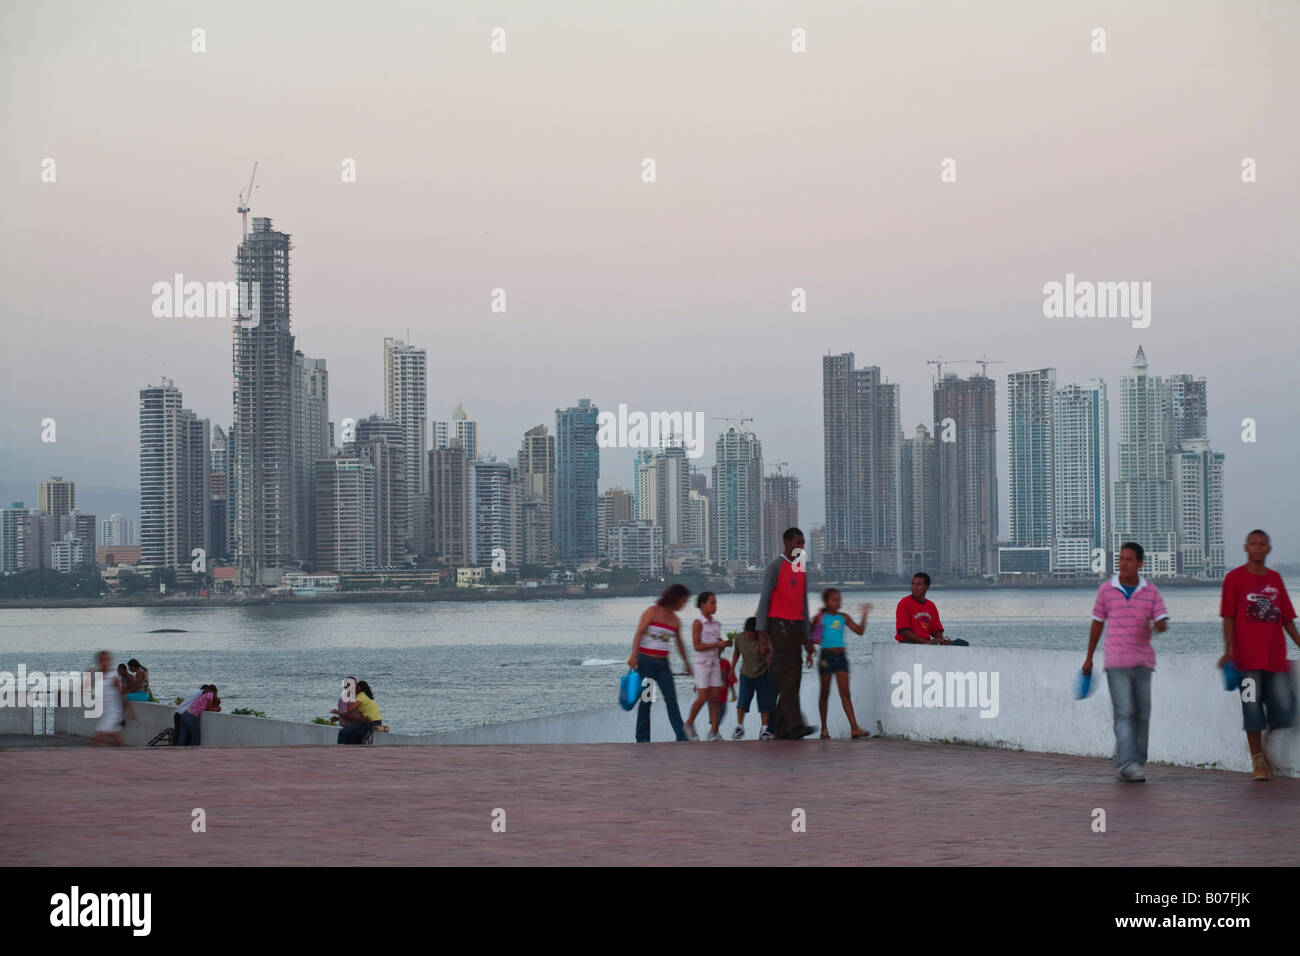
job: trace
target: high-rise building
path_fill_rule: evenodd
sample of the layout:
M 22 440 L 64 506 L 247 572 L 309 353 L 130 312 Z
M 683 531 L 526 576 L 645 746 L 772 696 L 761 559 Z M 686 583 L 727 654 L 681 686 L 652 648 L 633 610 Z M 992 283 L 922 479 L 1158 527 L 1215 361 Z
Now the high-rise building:
M 715 445 L 715 462 L 712 475 L 716 524 L 717 561 L 738 569 L 761 565 L 770 557 L 764 553 L 765 539 L 763 525 L 762 490 L 763 463 L 761 443 L 753 433 L 742 427 L 732 425 L 719 435 Z
M 515 540 L 516 497 L 518 486 L 516 470 L 507 463 L 488 458 L 469 462 L 469 488 L 470 518 L 468 547 L 471 565 L 490 569 L 499 555 L 507 568 L 518 568 L 519 556 Z
M 933 400 L 938 463 L 939 571 L 961 578 L 995 574 L 998 569 L 998 507 L 996 461 L 996 382 L 984 375 L 973 375 L 964 380 L 950 372 L 934 383 Z
M 235 556 L 237 584 L 248 586 L 277 586 L 285 569 L 297 564 L 299 539 L 295 532 L 298 450 L 294 441 L 294 338 L 290 324 L 289 235 L 273 229 L 270 218 L 258 217 L 236 253 L 237 278 L 251 294 L 256 289 L 256 322 L 237 317 L 233 324 L 234 418 L 230 440 L 234 463 Z
M 632 513 L 633 495 L 623 488 L 613 488 L 607 490 L 600 495 L 598 503 L 598 540 L 600 547 L 600 556 L 607 557 L 611 554 L 609 539 L 613 529 L 619 525 L 633 520 Z
M 231 484 L 229 451 L 227 433 L 218 425 L 212 424 L 209 451 L 209 481 L 210 489 L 208 516 L 210 542 L 213 556 L 229 557 L 231 534 L 230 488 Z M 119 545 L 126 542 L 113 542 Z
M 210 431 L 208 419 L 198 419 L 191 410 L 182 408 L 182 394 L 172 381 L 164 379 L 159 385 L 145 387 L 139 391 L 140 536 L 140 567 L 190 572 L 195 550 L 201 548 L 205 557 L 211 550 L 209 516 L 210 482 Z
M 689 495 L 693 470 L 685 449 L 680 443 L 638 453 L 637 504 L 636 519 L 648 521 L 664 529 L 664 543 L 666 550 L 685 547 L 690 534 Z
M 1068 384 L 1055 389 L 1053 418 L 1054 480 L 1053 492 L 1055 520 L 1054 571 L 1069 574 L 1094 573 L 1095 557 L 1100 557 L 1100 573 L 1111 571 L 1108 559 L 1112 519 L 1109 420 L 1109 407 L 1105 382 L 1094 378 L 1086 384 Z
M 574 563 L 594 557 L 599 553 L 597 507 L 599 468 L 598 430 L 597 425 L 599 410 L 589 399 L 581 399 L 576 406 L 556 410 L 556 439 L 557 459 L 556 482 L 556 555 L 559 562 Z
M 912 438 L 902 440 L 900 451 L 900 479 L 902 555 L 905 573 L 938 568 L 938 466 L 936 440 L 923 424 L 918 424 Z
M 136 528 L 135 521 L 116 512 L 101 522 L 101 537 L 103 546 L 134 546 L 136 542 Z
M 1118 477 L 1114 485 L 1114 519 L 1111 551 L 1116 559 L 1123 543 L 1130 541 L 1140 544 L 1145 551 L 1143 573 L 1149 577 L 1167 577 L 1177 574 L 1177 554 L 1172 481 L 1168 473 L 1169 458 L 1165 432 L 1167 425 L 1167 395 L 1161 378 L 1149 374 L 1147 357 L 1139 346 L 1129 376 L 1122 376 L 1120 386 L 1121 412 L 1119 442 Z
M 1052 571 L 1055 528 L 1054 507 L 1053 397 L 1055 390 L 1055 369 L 1041 368 L 1008 374 L 1008 438 L 1010 473 L 1010 547 L 999 549 L 999 571 L 1024 572 L 1047 575 Z
M 401 339 L 384 338 L 384 361 L 385 417 L 400 426 L 405 454 L 404 462 L 405 476 L 402 483 L 405 499 L 399 510 L 404 525 L 399 529 L 403 550 L 413 554 L 425 554 L 430 538 L 427 509 L 429 499 L 427 381 L 427 353 L 425 349 L 405 344 Z
M 633 515 L 636 520 L 654 521 L 657 504 L 657 495 L 651 490 L 654 477 L 654 449 L 644 448 L 636 451 L 633 466 Z
M 664 572 L 664 561 L 663 528 L 646 521 L 637 520 L 617 525 L 611 532 L 610 543 L 611 549 L 610 560 L 613 565 L 634 570 L 647 579 L 655 580 L 662 579 Z
M 69 554 L 69 571 L 84 566 L 93 566 L 95 562 L 97 535 L 97 521 L 95 515 L 83 513 L 77 509 L 62 515 L 58 520 L 58 532 L 59 540 L 66 541 L 74 540 L 79 543 L 79 555 Z
M 430 555 L 446 566 L 459 568 L 469 566 L 469 464 L 466 450 L 460 439 L 452 438 L 446 448 L 436 448 L 429 452 L 431 548 Z
M 410 503 L 406 483 L 409 476 L 406 460 L 406 439 L 408 432 L 402 423 L 373 414 L 356 423 L 355 441 L 345 444 L 344 456 L 362 458 L 374 466 L 374 522 L 376 566 L 380 568 L 394 567 L 406 562 L 408 555 L 407 544 L 410 525 L 407 509 Z
M 1205 377 L 1195 377 L 1189 374 L 1176 374 L 1164 378 L 1163 414 L 1166 422 L 1164 431 L 1166 443 L 1171 451 L 1180 449 L 1187 440 L 1208 437 L 1207 420 L 1208 416 L 1207 383 Z
M 545 425 L 540 424 L 525 432 L 517 461 L 517 471 L 519 486 L 516 496 L 515 540 L 519 564 L 549 566 L 555 563 L 555 511 L 556 447 L 555 436 L 549 434 Z
M 57 519 L 76 508 L 75 481 L 65 480 L 60 476 L 38 483 L 38 507 L 40 511 Z
M 479 454 L 478 433 L 478 422 L 469 419 L 462 404 L 458 403 L 454 410 L 450 421 L 439 421 L 434 424 L 435 448 L 446 448 L 452 438 L 460 439 L 465 448 L 470 462 L 477 460 Z
M 712 497 L 707 487 L 707 477 L 698 473 L 695 477 L 702 480 L 705 486 L 703 491 L 698 489 L 699 482 L 693 480 L 688 497 L 689 532 L 686 544 L 698 553 L 703 563 L 708 567 L 715 559 L 715 541 L 712 524 L 714 517 L 714 510 Z
M 1179 558 L 1178 573 L 1187 577 L 1216 580 L 1222 578 L 1226 572 L 1224 542 L 1223 487 L 1224 454 L 1210 449 L 1208 438 L 1184 438 L 1181 449 L 1173 455 L 1172 481 L 1176 508 L 1175 520 Z
M 16 501 L 0 512 L 0 574 L 11 574 L 30 570 L 29 556 L 29 512 L 24 503 L 20 501 Z
M 376 552 L 375 505 L 375 466 L 365 457 L 359 455 L 322 458 L 315 461 L 316 487 L 315 492 L 316 550 L 314 559 L 317 572 L 372 570 L 379 566 Z
M 330 446 L 328 424 L 328 376 L 325 360 L 309 358 L 300 351 L 295 351 L 293 357 L 293 422 L 292 435 L 294 451 L 296 553 L 302 561 L 310 561 L 315 552 L 314 494 L 316 481 L 314 464 L 317 459 L 328 457 Z
M 25 530 L 26 553 L 21 558 L 22 570 L 46 570 L 52 567 L 52 548 L 59 538 L 59 520 L 37 508 L 32 508 L 27 511 Z
M 826 552 L 824 563 L 829 573 L 843 580 L 858 580 L 860 571 L 896 575 L 901 571 L 900 414 L 901 393 L 898 385 L 885 382 L 878 366 L 856 369 L 854 352 L 823 356 L 824 475 L 826 506 Z
M 783 553 L 783 534 L 786 528 L 799 526 L 799 479 L 794 474 L 782 472 L 779 465 L 777 474 L 763 476 L 763 498 L 764 556 L 770 557 Z

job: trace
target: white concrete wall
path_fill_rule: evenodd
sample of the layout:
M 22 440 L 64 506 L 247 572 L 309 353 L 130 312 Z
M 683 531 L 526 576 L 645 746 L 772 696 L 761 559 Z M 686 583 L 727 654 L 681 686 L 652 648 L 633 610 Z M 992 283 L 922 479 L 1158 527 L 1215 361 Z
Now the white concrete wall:
M 29 735 L 34 732 L 34 724 L 35 708 L 25 707 L 0 707 L 0 734 L 22 734 Z
M 1099 657 L 1090 698 L 1076 702 L 1071 693 L 1073 677 L 1083 658 L 1080 652 L 965 647 L 933 647 L 881 642 L 874 646 L 874 661 L 851 672 L 852 697 L 860 725 L 890 736 L 1110 758 L 1114 744 L 1110 700 Z M 1250 769 L 1238 696 L 1225 690 L 1213 656 L 1167 655 L 1159 658 L 1153 680 L 1149 757 L 1151 761 L 1243 771 Z M 375 745 L 600 743 L 633 741 L 636 715 L 613 705 L 591 710 L 428 735 L 375 734 Z M 997 716 L 981 717 L 978 706 L 898 707 L 894 674 L 913 676 L 918 663 L 924 672 L 997 674 Z M 202 716 L 203 746 L 260 746 L 335 745 L 338 728 L 210 712 Z M 136 703 L 125 733 L 128 744 L 141 746 L 172 721 L 171 705 Z M 1300 733 L 1291 730 L 1265 734 L 1269 757 L 1288 775 L 1300 775 Z M 90 736 L 97 720 L 83 717 L 80 710 L 61 709 L 56 714 L 55 731 Z M 818 677 L 815 671 L 804 671 L 800 700 L 806 720 L 817 726 Z M 832 735 L 844 738 L 850 731 L 833 684 L 827 712 Z M 662 700 L 653 705 L 651 724 L 653 741 L 673 740 Z M 685 717 L 694 694 L 684 676 L 677 681 L 679 704 Z M 753 711 L 746 718 L 747 741 L 757 738 L 760 718 Z M 721 727 L 725 737 L 734 725 L 734 703 Z M 698 732 L 707 732 L 707 712 L 702 712 L 695 725 Z M 617 674 L 611 673 L 610 696 L 616 693 Z
M 889 642 L 874 647 L 874 686 L 877 719 L 886 735 L 925 740 L 944 740 L 1037 751 L 1105 757 L 1114 756 L 1112 710 L 1100 653 L 1096 656 L 1090 697 L 1075 701 L 1072 692 L 1074 675 L 1083 662 L 1083 645 L 1078 652 L 992 648 L 905 645 Z M 1149 761 L 1243 771 L 1251 769 L 1238 695 L 1225 690 L 1215 657 L 1204 655 L 1166 655 L 1158 657 L 1152 680 L 1152 706 L 1148 753 Z M 926 671 L 983 672 L 999 674 L 999 711 L 996 717 L 984 718 L 976 708 L 959 709 L 894 706 L 895 674 L 914 675 L 917 663 Z M 1296 775 L 1300 767 L 1300 735 L 1293 729 L 1264 735 L 1267 753 L 1285 774 Z

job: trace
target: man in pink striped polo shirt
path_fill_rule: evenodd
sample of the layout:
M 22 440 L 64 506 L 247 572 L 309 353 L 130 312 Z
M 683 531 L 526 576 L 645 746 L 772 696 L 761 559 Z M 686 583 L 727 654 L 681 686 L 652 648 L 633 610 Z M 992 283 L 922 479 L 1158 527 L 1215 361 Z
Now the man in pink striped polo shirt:
M 1155 654 L 1151 642 L 1152 631 L 1163 632 L 1168 628 L 1169 615 L 1158 589 L 1139 575 L 1145 554 L 1140 544 L 1130 542 L 1122 545 L 1117 562 L 1118 572 L 1099 588 L 1094 606 L 1087 653 L 1082 669 L 1085 675 L 1091 675 L 1094 653 L 1104 628 L 1107 632 L 1104 662 L 1112 704 L 1116 750 L 1114 762 L 1118 778 L 1128 782 L 1145 781 L 1143 770 L 1147 759 L 1151 677 L 1155 664 Z

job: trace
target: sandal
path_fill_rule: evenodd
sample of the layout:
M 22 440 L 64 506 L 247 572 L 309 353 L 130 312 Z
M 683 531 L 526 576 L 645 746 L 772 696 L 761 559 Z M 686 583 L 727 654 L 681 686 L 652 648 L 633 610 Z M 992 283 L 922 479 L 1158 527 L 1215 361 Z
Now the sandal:
M 867 739 L 871 737 L 870 731 L 860 730 L 859 732 L 855 732 L 851 734 L 851 739 Z

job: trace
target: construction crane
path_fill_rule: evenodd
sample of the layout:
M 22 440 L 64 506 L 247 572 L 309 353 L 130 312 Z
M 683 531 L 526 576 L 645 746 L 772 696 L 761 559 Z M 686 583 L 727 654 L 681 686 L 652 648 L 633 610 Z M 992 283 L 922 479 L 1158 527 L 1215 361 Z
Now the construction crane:
M 987 367 L 991 364 L 1005 364 L 1005 360 L 995 360 L 989 359 L 987 355 L 980 359 L 972 360 L 975 364 L 979 364 L 981 367 L 981 375 L 987 378 Z
M 248 214 L 251 208 L 251 199 L 258 163 L 255 161 L 249 183 L 245 192 L 241 192 L 236 212 L 242 215 L 242 227 L 243 239 L 247 241 L 248 235 Z
M 937 378 L 943 379 L 943 366 L 945 362 L 949 364 L 964 364 L 973 360 L 946 360 L 943 356 L 939 356 L 936 360 L 927 360 L 926 364 L 936 366 L 937 368 Z
M 769 462 L 765 464 L 776 467 L 777 476 L 782 474 L 782 468 L 789 468 L 789 462 L 783 461 L 781 462 Z
M 717 420 L 739 422 L 743 430 L 744 422 L 751 422 L 755 420 L 751 417 L 711 417 L 711 420 Z

